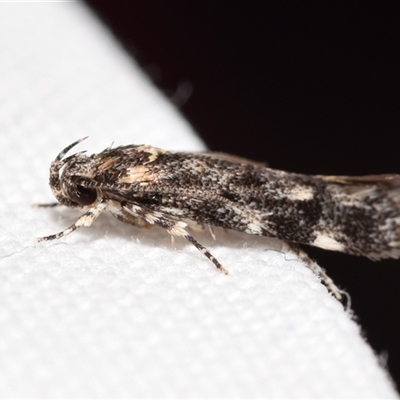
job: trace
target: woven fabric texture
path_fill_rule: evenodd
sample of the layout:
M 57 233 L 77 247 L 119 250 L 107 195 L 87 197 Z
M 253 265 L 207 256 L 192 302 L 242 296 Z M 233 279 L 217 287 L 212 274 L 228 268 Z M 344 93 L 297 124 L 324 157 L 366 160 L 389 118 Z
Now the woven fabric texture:
M 84 228 L 56 242 L 37 244 L 35 238 L 60 231 L 75 221 L 80 212 L 60 207 L 55 209 L 32 209 L 31 203 L 54 201 L 48 186 L 48 167 L 60 150 L 81 136 L 91 136 L 76 149 L 98 152 L 111 145 L 146 143 L 170 150 L 203 150 L 204 146 L 190 126 L 163 94 L 158 91 L 107 30 L 82 3 L 0 3 L 0 141 L 2 152 L 0 162 L 0 397 L 364 397 L 398 397 L 389 378 L 360 334 L 360 329 L 314 275 L 292 254 L 279 251 L 279 244 L 264 238 L 216 230 L 217 242 L 206 232 L 194 232 L 195 237 L 209 249 L 231 273 L 225 277 L 192 246 L 177 239 L 177 250 L 171 249 L 169 235 L 160 229 L 140 229 L 124 224 L 104 213 L 91 228 Z

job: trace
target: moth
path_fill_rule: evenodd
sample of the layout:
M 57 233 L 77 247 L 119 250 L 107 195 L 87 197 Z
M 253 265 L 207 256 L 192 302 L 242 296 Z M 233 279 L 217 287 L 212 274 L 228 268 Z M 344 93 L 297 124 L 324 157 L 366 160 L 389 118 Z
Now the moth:
M 188 220 L 204 226 L 218 227 L 280 239 L 295 246 L 308 245 L 370 258 L 374 260 L 400 257 L 400 175 L 393 174 L 356 177 L 342 176 L 313 176 L 286 172 L 269 168 L 263 164 L 227 154 L 208 152 L 199 153 L 169 152 L 147 145 L 130 145 L 107 149 L 98 154 L 89 156 L 82 152 L 65 157 L 71 149 L 86 138 L 73 143 L 60 152 L 51 164 L 49 185 L 58 203 L 37 205 L 43 207 L 59 205 L 80 209 L 83 213 L 76 222 L 66 229 L 56 234 L 40 238 L 39 241 L 50 241 L 64 237 L 82 226 L 90 226 L 102 212 L 108 210 L 119 220 L 139 227 L 154 225 L 162 227 L 173 237 L 183 237 L 195 246 L 222 272 L 228 272 L 211 253 L 188 232 Z M 300 249 L 296 246 L 297 253 L 322 280 L 336 298 L 341 299 L 341 292 L 323 270 Z

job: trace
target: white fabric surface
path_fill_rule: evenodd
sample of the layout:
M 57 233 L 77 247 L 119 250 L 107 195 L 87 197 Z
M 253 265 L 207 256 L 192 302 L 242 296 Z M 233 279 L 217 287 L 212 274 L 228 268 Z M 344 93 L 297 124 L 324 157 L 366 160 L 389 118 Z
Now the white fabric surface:
M 1 195 L 0 254 L 0 396 L 5 397 L 257 397 L 397 397 L 389 378 L 360 334 L 360 329 L 311 272 L 291 255 L 269 250 L 271 244 L 267 239 L 218 230 L 215 244 L 207 232 L 194 234 L 231 271 L 227 277 L 223 275 L 191 245 L 179 240 L 175 251 L 171 249 L 169 236 L 160 229 L 144 230 L 125 225 L 108 215 L 101 216 L 92 227 L 80 230 L 57 242 L 36 244 L 36 237 L 58 232 L 77 219 L 78 212 L 66 209 L 31 209 L 31 203 L 53 201 L 48 184 L 48 166 L 59 151 L 78 137 L 91 136 L 77 148 L 97 152 L 112 144 L 146 143 L 173 150 L 202 150 L 204 146 L 178 112 L 155 88 L 96 18 L 81 3 L 0 3 L 0 10 L 0 191 Z

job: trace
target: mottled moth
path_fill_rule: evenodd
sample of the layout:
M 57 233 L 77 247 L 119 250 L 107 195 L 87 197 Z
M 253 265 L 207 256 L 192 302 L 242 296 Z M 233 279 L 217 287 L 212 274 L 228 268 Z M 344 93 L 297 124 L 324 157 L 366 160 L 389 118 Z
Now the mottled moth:
M 228 272 L 211 253 L 188 232 L 188 220 L 204 226 L 214 226 L 279 239 L 292 244 L 303 244 L 367 257 L 374 260 L 400 257 L 400 175 L 393 174 L 356 177 L 342 176 L 312 176 L 271 169 L 262 164 L 226 154 L 209 152 L 198 153 L 170 152 L 147 145 L 130 145 L 107 149 L 98 154 L 88 156 L 81 152 L 65 157 L 68 152 L 86 137 L 67 146 L 50 165 L 50 187 L 58 203 L 38 206 L 54 206 L 59 204 L 80 209 L 84 212 L 76 222 L 62 232 L 37 239 L 42 242 L 62 238 L 82 226 L 90 226 L 103 211 L 108 210 L 119 220 L 139 227 L 153 225 L 161 226 L 173 237 L 184 237 L 196 247 L 223 272 Z M 340 291 L 318 265 L 307 257 L 305 253 L 297 248 L 297 253 L 323 281 L 337 298 L 341 298 Z

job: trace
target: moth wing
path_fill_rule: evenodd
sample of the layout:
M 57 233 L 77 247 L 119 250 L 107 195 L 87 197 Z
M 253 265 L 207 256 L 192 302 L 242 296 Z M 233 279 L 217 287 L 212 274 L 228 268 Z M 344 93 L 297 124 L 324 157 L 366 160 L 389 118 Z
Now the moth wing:
M 201 154 L 203 155 L 216 160 L 221 160 L 239 164 L 254 165 L 264 167 L 268 167 L 268 164 L 264 162 L 258 162 L 245 158 L 225 153 L 219 152 L 205 152 Z
M 346 185 L 367 185 L 365 184 L 377 185 L 400 186 L 400 174 L 382 174 L 380 175 L 352 176 L 326 176 L 318 175 L 317 177 L 322 180 L 331 183 Z
M 362 198 L 367 195 L 377 196 L 378 192 L 380 197 L 384 193 L 393 200 L 400 206 L 400 174 L 382 174 L 380 175 L 352 176 L 318 176 L 318 178 L 335 186 L 340 188 L 340 190 L 350 195 Z

